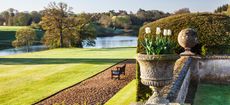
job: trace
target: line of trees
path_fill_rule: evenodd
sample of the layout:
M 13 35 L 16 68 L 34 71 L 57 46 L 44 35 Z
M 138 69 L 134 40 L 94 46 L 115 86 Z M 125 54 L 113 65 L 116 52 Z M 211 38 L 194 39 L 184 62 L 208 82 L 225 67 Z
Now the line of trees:
M 142 23 L 149 22 L 165 17 L 170 15 L 169 13 L 165 13 L 161 11 L 157 10 L 147 10 L 139 9 L 135 14 L 131 12 L 129 14 L 128 12 L 124 10 L 120 10 L 117 12 L 113 11 L 115 10 L 110 10 L 109 12 L 99 13 L 86 13 L 89 15 L 93 17 L 94 17 L 93 20 L 94 22 L 106 27 L 126 28 L 131 26 L 132 25 L 138 25 L 140 26 L 144 24 Z M 44 14 L 44 10 L 40 11 L 24 12 L 19 12 L 18 10 L 11 8 L 0 13 L 0 25 L 11 26 L 28 26 L 34 23 L 39 23 L 41 20 L 41 18 Z
M 38 11 L 26 12 L 19 12 L 18 10 L 11 8 L 8 9 L 0 13 L 0 25 L 9 26 L 27 26 L 32 24 L 33 23 L 39 23 L 41 19 L 42 13 L 42 11 L 36 12 Z
M 156 10 L 149 10 L 139 9 L 136 13 L 130 12 L 128 13 L 127 11 L 123 10 L 116 11 L 112 10 L 108 11 L 110 12 L 98 13 L 89 13 L 87 14 L 95 18 L 92 20 L 96 23 L 97 23 L 104 27 L 126 28 L 128 28 L 132 25 L 136 25 L 140 26 L 144 24 L 146 22 L 151 22 L 164 17 L 171 15 L 170 13 L 166 13 L 162 11 Z M 39 23 L 41 20 L 41 18 L 44 14 L 44 10 L 38 11 L 26 12 L 20 12 L 17 10 L 13 8 L 10 8 L 0 13 L 0 25 L 13 26 L 22 26 L 37 25 L 33 23 Z M 214 12 L 215 13 L 221 13 L 226 12 L 228 8 L 228 3 L 217 8 Z M 174 14 L 189 13 L 191 13 L 190 12 L 189 8 L 182 8 L 174 12 Z
M 221 13 L 225 11 L 227 11 L 228 7 L 228 4 L 225 4 L 219 7 L 216 7 L 218 8 L 214 10 L 214 13 Z
M 229 16 L 230 16 L 230 5 L 228 4 L 224 4 L 226 5 L 223 5 L 217 8 L 214 12 L 215 13 L 220 13 L 225 14 Z
M 122 28 L 124 29 L 129 28 L 134 25 L 136 26 L 140 26 L 144 24 L 146 22 L 151 22 L 170 15 L 169 13 L 165 13 L 161 11 L 157 10 L 147 10 L 139 9 L 136 14 L 132 13 L 133 12 L 127 13 L 127 11 L 121 10 L 117 12 L 113 11 L 115 10 L 108 11 L 110 12 L 100 13 L 96 13 L 92 15 L 96 15 L 97 18 L 98 16 L 98 23 L 105 27 Z
M 43 10 L 38 12 L 37 11 L 27 12 L 19 12 L 15 9 L 11 8 L 5 11 L 0 14 L 0 25 L 4 25 L 13 26 L 11 25 L 22 26 L 30 25 L 34 28 L 39 28 L 46 32 L 43 38 L 42 42 L 47 46 L 51 48 L 64 47 L 78 47 L 82 48 L 85 45 L 93 46 L 95 44 L 94 40 L 96 39 L 95 31 L 96 31 L 95 25 L 99 25 L 99 26 L 108 28 L 109 27 L 115 29 L 117 28 L 128 29 L 132 28 L 132 26 L 141 26 L 147 22 L 151 22 L 170 15 L 169 13 L 165 13 L 161 11 L 157 10 L 147 10 L 139 9 L 135 14 L 131 12 L 127 14 L 127 11 L 121 10 L 117 12 L 113 10 L 108 12 L 100 13 L 86 13 L 76 14 L 72 11 L 72 7 L 70 7 L 66 4 L 61 2 L 60 3 L 52 2 Z M 24 45 L 28 46 L 34 43 L 30 42 L 35 40 L 34 35 L 31 29 L 23 29 L 18 31 L 16 34 L 16 40 L 12 44 L 16 47 Z M 174 12 L 174 14 L 190 13 L 189 8 L 183 8 Z M 217 13 L 228 10 L 225 8 L 229 5 L 224 5 L 218 8 L 214 11 Z M 31 34 L 31 37 L 28 36 Z

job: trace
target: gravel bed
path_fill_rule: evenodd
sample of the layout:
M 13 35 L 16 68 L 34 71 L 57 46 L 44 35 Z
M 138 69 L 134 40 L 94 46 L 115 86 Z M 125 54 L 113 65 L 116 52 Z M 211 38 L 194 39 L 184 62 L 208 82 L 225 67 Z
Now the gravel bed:
M 40 105 L 44 105 L 61 104 L 72 105 L 74 104 L 79 105 L 77 104 L 82 105 L 86 104 L 89 105 L 103 104 L 105 103 L 111 98 L 121 89 L 135 78 L 136 67 L 135 64 L 135 60 L 127 60 L 114 66 L 102 72 L 97 75 L 82 82 L 66 89 L 65 89 L 62 91 L 37 103 L 35 104 Z M 116 69 L 117 65 L 118 66 L 122 64 L 126 64 L 126 74 L 121 76 L 121 80 L 111 79 L 111 70 Z

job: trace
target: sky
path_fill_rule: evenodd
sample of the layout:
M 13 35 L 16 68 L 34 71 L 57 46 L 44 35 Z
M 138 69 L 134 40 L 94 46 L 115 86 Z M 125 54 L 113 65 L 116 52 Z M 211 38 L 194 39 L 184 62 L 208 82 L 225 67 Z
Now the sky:
M 13 8 L 18 10 L 21 11 L 31 11 L 35 10 L 37 11 L 42 10 L 47 6 L 49 2 L 54 2 L 52 1 L 59 2 L 63 2 L 67 3 L 70 7 L 73 7 L 73 11 L 76 13 L 87 12 L 85 13 L 91 12 L 89 13 L 98 12 L 106 12 L 110 10 L 116 10 L 114 11 L 123 10 L 135 12 L 140 8 L 147 10 L 160 10 L 165 12 L 169 12 L 171 13 L 181 8 L 188 8 L 193 12 L 212 12 L 218 7 L 224 4 L 230 3 L 230 0 L 0 0 L 0 12 L 1 12 L 9 8 Z

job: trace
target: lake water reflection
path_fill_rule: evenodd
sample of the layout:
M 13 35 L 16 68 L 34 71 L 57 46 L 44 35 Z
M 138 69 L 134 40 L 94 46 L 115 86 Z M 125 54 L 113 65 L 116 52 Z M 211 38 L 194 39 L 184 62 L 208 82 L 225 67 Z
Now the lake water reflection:
M 137 37 L 135 36 L 115 36 L 111 37 L 97 37 L 96 41 L 95 39 L 96 45 L 94 46 L 84 46 L 84 48 L 107 48 L 122 47 L 136 47 L 137 45 Z
M 106 48 L 123 47 L 136 47 L 137 45 L 137 37 L 133 36 L 115 36 L 111 37 L 97 37 L 96 41 L 95 39 L 96 45 L 94 46 L 84 46 L 84 48 Z M 25 47 L 20 47 L 22 48 L 12 48 L 8 49 L 0 50 L 0 56 L 10 55 L 14 54 L 27 53 L 27 51 Z M 38 51 L 47 50 L 47 47 L 46 47 L 42 45 L 39 45 L 35 46 L 31 46 L 30 48 L 30 52 L 34 52 Z
M 22 47 L 18 48 L 12 48 L 8 49 L 0 50 L 0 56 L 10 55 L 14 54 L 27 53 L 27 51 L 26 47 Z M 30 50 L 30 52 L 42 51 L 47 49 L 48 48 L 42 45 L 38 45 L 36 46 L 31 46 L 29 50 Z

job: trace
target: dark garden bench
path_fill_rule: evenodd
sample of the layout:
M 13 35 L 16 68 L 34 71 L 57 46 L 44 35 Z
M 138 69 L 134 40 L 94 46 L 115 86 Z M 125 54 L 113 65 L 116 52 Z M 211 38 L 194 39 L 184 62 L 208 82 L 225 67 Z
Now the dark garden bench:
M 119 81 L 120 77 L 121 74 L 125 75 L 125 72 L 126 64 L 122 64 L 124 65 L 118 65 L 120 66 L 116 67 L 118 69 L 114 70 L 111 70 L 111 79 L 116 78 L 117 78 Z

